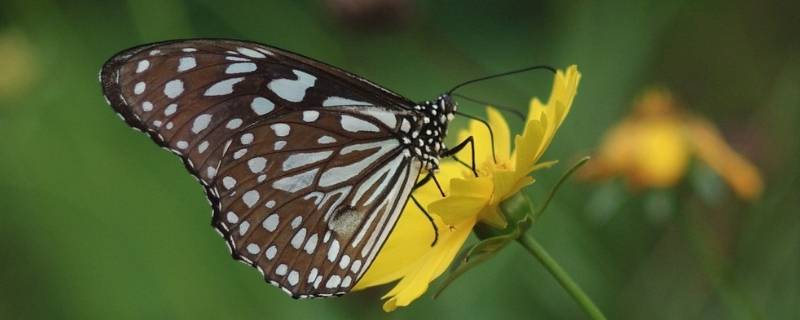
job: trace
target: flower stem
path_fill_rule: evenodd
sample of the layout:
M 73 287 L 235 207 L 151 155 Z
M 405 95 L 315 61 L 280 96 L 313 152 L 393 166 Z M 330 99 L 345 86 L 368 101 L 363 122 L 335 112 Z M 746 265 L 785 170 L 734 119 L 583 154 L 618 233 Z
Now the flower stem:
M 588 314 L 591 319 L 599 319 L 606 320 L 605 316 L 587 295 L 583 291 L 578 285 L 556 261 L 547 252 L 538 242 L 534 237 L 529 234 L 525 233 L 517 241 L 542 264 L 559 283 L 574 299 L 582 308 Z

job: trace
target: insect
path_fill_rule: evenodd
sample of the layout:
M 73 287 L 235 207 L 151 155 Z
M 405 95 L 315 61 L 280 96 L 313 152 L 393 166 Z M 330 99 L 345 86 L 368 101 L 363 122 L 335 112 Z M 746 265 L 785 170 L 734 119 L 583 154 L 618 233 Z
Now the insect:
M 149 135 L 157 144 L 179 156 L 189 171 L 203 186 L 212 208 L 212 225 L 223 236 L 234 258 L 258 269 L 266 280 L 295 298 L 324 297 L 347 293 L 369 268 L 392 230 L 408 200 L 415 186 L 433 179 L 441 157 L 452 155 L 473 142 L 470 138 L 449 149 L 444 143 L 448 124 L 457 112 L 457 106 L 450 94 L 455 88 L 433 100 L 416 103 L 354 74 L 292 52 L 257 43 L 218 39 L 195 39 L 170 41 L 144 45 L 120 52 L 104 63 L 100 75 L 104 96 L 116 112 L 128 125 Z
M 274 47 L 243 41 L 198 39 L 149 44 L 126 50 L 114 56 L 103 66 L 100 76 L 104 94 L 111 106 L 130 126 L 146 133 L 158 144 L 181 157 L 189 171 L 203 185 L 213 209 L 212 224 L 226 240 L 233 257 L 257 268 L 269 282 L 296 298 L 346 294 L 368 269 L 397 221 L 422 171 L 436 172 L 440 157 L 455 152 L 444 145 L 448 122 L 453 118 L 457 106 L 448 94 L 434 100 L 416 103 L 341 69 Z

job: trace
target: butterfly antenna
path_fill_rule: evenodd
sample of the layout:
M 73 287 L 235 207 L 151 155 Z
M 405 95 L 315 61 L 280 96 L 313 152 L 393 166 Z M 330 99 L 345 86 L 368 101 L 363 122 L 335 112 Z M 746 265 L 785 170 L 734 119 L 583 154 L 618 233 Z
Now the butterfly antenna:
M 545 65 L 536 65 L 538 66 L 533 66 L 515 70 L 505 72 L 483 77 L 466 81 L 456 85 L 451 89 L 447 93 L 451 95 L 458 89 L 467 85 L 477 82 L 495 78 L 511 75 L 524 72 L 541 69 L 545 69 L 551 71 L 552 73 L 556 73 L 556 70 L 552 67 Z
M 522 112 L 510 107 L 495 104 L 480 100 L 465 96 L 461 94 L 456 93 L 452 95 L 452 96 L 461 98 L 468 101 L 478 104 L 486 105 L 487 106 L 492 106 L 492 107 L 512 114 L 518 117 L 521 121 L 525 122 L 525 117 Z
M 491 127 L 486 121 L 477 117 L 456 111 L 455 114 L 458 115 L 477 121 L 485 125 L 489 132 L 491 142 L 491 146 L 492 156 L 494 162 L 497 163 L 497 161 L 495 151 L 494 136 L 493 131 Z

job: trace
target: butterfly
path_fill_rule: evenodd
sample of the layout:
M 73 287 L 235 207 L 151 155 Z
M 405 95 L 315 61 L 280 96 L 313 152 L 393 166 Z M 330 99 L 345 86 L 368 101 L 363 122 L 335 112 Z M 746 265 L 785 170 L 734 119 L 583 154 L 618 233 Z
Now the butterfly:
M 323 297 L 346 294 L 370 267 L 392 231 L 418 182 L 427 181 L 438 168 L 440 158 L 453 154 L 468 144 L 471 139 L 449 149 L 443 142 L 458 106 L 448 93 L 431 100 L 416 103 L 354 74 L 286 50 L 252 42 L 218 39 L 194 39 L 148 44 L 125 50 L 110 58 L 102 67 L 100 80 L 106 101 L 128 125 L 147 134 L 160 146 L 178 155 L 188 170 L 203 186 L 212 208 L 212 225 L 224 238 L 234 258 L 258 269 L 267 281 L 295 298 Z

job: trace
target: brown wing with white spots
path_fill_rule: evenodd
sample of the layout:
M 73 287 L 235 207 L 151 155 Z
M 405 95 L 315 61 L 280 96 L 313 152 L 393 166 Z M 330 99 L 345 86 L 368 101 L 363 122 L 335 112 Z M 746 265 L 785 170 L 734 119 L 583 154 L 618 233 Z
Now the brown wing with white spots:
M 215 225 L 226 238 L 234 256 L 256 267 L 268 281 L 295 297 L 312 297 L 345 294 L 367 270 L 389 234 L 406 203 L 420 170 L 420 162 L 409 156 L 399 139 L 385 134 L 398 131 L 400 117 L 377 109 L 367 113 L 356 110 L 341 110 L 320 109 L 292 113 L 257 123 L 235 137 L 226 154 L 212 188 L 220 200 L 214 218 Z
M 284 50 L 255 43 L 227 40 L 206 40 L 201 39 L 158 43 L 132 48 L 115 55 L 102 68 L 100 77 L 105 97 L 118 114 L 132 127 L 148 134 L 158 144 L 183 157 L 187 166 L 206 186 L 215 175 L 226 141 L 234 134 L 258 120 L 310 107 L 352 106 L 357 108 L 378 105 L 402 111 L 410 107 L 413 103 L 364 79 L 323 63 Z
M 296 297 L 323 296 L 346 293 L 366 271 L 387 238 L 405 204 L 422 165 L 411 153 L 407 134 L 417 119 L 410 109 L 413 103 L 387 90 L 339 69 L 280 49 L 252 43 L 224 40 L 187 40 L 152 44 L 127 50 L 110 59 L 104 66 L 100 76 L 105 96 L 118 114 L 131 126 L 150 135 L 155 142 L 181 156 L 190 172 L 201 181 L 214 208 L 213 223 L 226 239 L 235 258 L 248 262 L 264 273 L 266 279 Z

